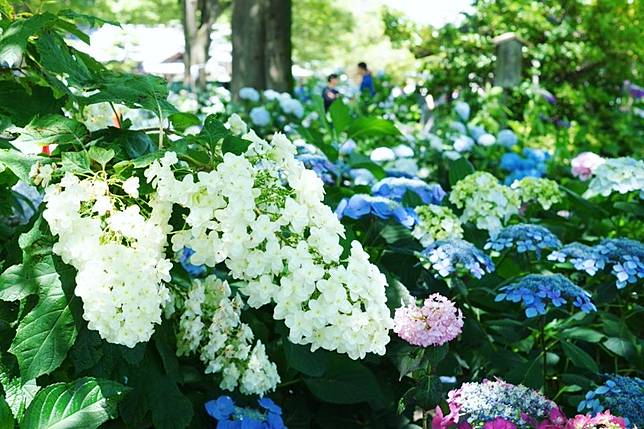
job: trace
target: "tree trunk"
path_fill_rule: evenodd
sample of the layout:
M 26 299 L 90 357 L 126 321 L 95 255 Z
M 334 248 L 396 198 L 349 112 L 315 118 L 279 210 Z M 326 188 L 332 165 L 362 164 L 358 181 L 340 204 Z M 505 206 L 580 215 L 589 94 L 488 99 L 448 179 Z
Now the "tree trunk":
M 193 44 L 194 36 L 197 31 L 197 22 L 198 0 L 182 0 L 182 17 L 184 33 L 184 41 L 185 43 L 183 59 L 184 65 L 184 73 L 183 82 L 185 86 L 194 87 L 194 82 L 191 75 L 191 68 L 194 63 L 192 56 Z
M 264 89 L 266 85 L 264 52 L 265 48 L 265 9 L 267 0 L 235 0 L 233 5 L 232 22 L 232 74 L 231 89 L 233 97 L 237 100 L 239 89 L 245 87 L 252 87 L 258 89 Z
M 266 87 L 283 92 L 290 92 L 293 87 L 291 50 L 292 52 L 291 34 L 292 4 L 291 0 L 267 0 L 268 5 L 265 15 L 265 39 L 266 43 L 265 58 Z

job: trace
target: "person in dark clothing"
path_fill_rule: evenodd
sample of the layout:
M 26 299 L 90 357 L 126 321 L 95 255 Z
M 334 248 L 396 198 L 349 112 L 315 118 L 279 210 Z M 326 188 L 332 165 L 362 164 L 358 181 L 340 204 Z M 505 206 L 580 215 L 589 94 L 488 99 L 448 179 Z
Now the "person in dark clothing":
M 375 88 L 371 72 L 368 68 L 366 62 L 359 62 L 358 65 L 358 73 L 362 76 L 362 80 L 360 84 L 360 89 L 361 93 L 368 92 L 371 96 L 375 96 Z
M 327 85 L 324 89 L 322 94 L 324 105 L 325 110 L 328 110 L 331 104 L 338 98 L 339 94 L 338 90 L 336 89 L 337 83 L 338 85 L 339 78 L 337 74 L 330 74 L 327 78 Z

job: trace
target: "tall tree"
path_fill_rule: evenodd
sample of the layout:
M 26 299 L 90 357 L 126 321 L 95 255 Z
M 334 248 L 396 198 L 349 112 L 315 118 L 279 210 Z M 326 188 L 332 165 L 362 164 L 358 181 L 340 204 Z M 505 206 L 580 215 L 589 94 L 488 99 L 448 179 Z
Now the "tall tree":
M 223 12 L 230 4 L 230 0 L 182 0 L 182 15 L 184 34 L 185 47 L 184 52 L 184 84 L 193 88 L 197 86 L 203 89 L 207 83 L 206 64 L 209 58 L 209 51 L 211 43 L 211 35 L 212 27 Z M 192 73 L 192 67 L 196 65 L 200 67 L 196 83 Z
M 232 22 L 232 41 L 233 53 L 232 76 L 232 91 L 236 97 L 240 88 L 248 86 L 260 89 L 265 89 L 269 88 L 282 91 L 288 91 L 292 88 L 291 59 L 291 0 L 235 0 L 233 5 Z

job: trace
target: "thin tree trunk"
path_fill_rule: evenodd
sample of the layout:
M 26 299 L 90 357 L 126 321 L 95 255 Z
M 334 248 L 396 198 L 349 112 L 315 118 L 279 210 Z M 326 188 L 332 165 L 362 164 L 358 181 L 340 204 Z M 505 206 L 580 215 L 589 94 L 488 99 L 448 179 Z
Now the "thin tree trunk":
M 194 63 L 192 55 L 194 35 L 197 33 L 197 22 L 198 0 L 182 0 L 182 17 L 184 33 L 184 53 L 183 57 L 184 63 L 184 73 L 183 82 L 185 86 L 194 87 L 194 82 L 191 75 L 191 68 Z
M 232 46 L 233 52 L 231 89 L 233 97 L 237 98 L 239 89 L 245 87 L 251 87 L 262 90 L 266 88 L 265 63 L 265 23 L 264 14 L 267 0 L 235 0 L 233 5 L 232 22 Z
M 292 49 L 291 36 L 292 3 L 291 0 L 268 0 L 268 6 L 265 16 L 266 22 L 265 21 L 266 30 L 265 34 L 266 46 L 266 83 L 267 87 L 278 91 L 286 92 L 290 92 L 293 86 L 291 53 Z

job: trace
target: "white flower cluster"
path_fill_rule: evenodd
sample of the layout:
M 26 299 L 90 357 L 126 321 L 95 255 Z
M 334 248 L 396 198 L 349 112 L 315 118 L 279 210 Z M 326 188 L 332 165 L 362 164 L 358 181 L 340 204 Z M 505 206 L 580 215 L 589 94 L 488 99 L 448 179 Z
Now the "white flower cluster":
M 460 219 L 463 223 L 472 222 L 476 224 L 477 228 L 488 230 L 491 235 L 495 235 L 506 221 L 513 215 L 518 213 L 520 205 L 519 196 L 514 190 L 507 186 L 502 185 L 492 174 L 485 172 L 476 172 L 457 182 L 450 195 L 450 201 L 459 208 L 464 208 Z
M 328 206 L 323 204 L 324 189 L 321 180 L 294 158 L 295 146 L 282 134 L 275 134 L 270 144 L 258 137 L 251 131 L 242 137 L 252 142 L 244 155 L 226 154 L 215 170 L 186 176 L 181 180 L 176 180 L 171 167 L 178 162 L 175 154 L 168 152 L 162 160 L 154 162 L 145 173 L 162 201 L 187 207 L 186 228 L 172 236 L 173 251 L 188 247 L 194 250 L 190 263 L 212 266 L 224 262 L 233 277 L 248 283 L 241 291 L 249 297 L 248 303 L 252 308 L 275 302 L 274 317 L 285 322 L 290 329 L 290 341 L 299 344 L 311 344 L 313 349 L 320 347 L 348 354 L 352 358 L 362 358 L 369 352 L 384 354 L 392 323 L 385 296 L 386 278 L 369 260 L 359 243 L 353 242 L 347 265 L 339 263 L 343 249 L 340 243 L 344 228 Z M 229 129 L 240 128 L 229 123 Z
M 170 280 L 171 263 L 164 258 L 165 248 L 171 205 L 154 199 L 150 201 L 150 216 L 144 216 L 138 205 L 126 205 L 125 198 L 111 193 L 107 182 L 98 176 L 81 180 L 68 171 L 60 183 L 47 187 L 44 200 L 48 204 L 43 214 L 53 234 L 58 235 L 58 241 L 53 248 L 54 252 L 62 257 L 63 261 L 74 266 L 77 270 L 75 294 L 83 300 L 84 316 L 90 329 L 97 330 L 102 338 L 109 342 L 134 347 L 137 343 L 149 340 L 156 324 L 161 322 L 162 308 L 169 298 L 169 292 L 162 282 Z M 130 192 L 139 191 L 132 180 L 126 186 Z
M 628 157 L 608 159 L 604 163 L 595 168 L 593 172 L 593 177 L 586 192 L 582 196 L 589 198 L 599 195 L 606 197 L 615 192 L 622 194 L 634 191 L 640 191 L 640 197 L 644 198 L 644 161 L 635 159 Z
M 195 279 L 185 302 L 179 324 L 178 345 L 177 354 L 181 356 L 199 352 L 200 359 L 206 366 L 205 373 L 220 373 L 222 377 L 220 388 L 231 391 L 238 387 L 241 393 L 251 395 L 263 395 L 267 392 L 275 389 L 280 380 L 275 364 L 269 361 L 264 345 L 258 340 L 253 347 L 254 335 L 248 325 L 239 321 L 243 302 L 238 295 L 230 299 L 231 291 L 228 283 L 213 276 L 201 280 Z

